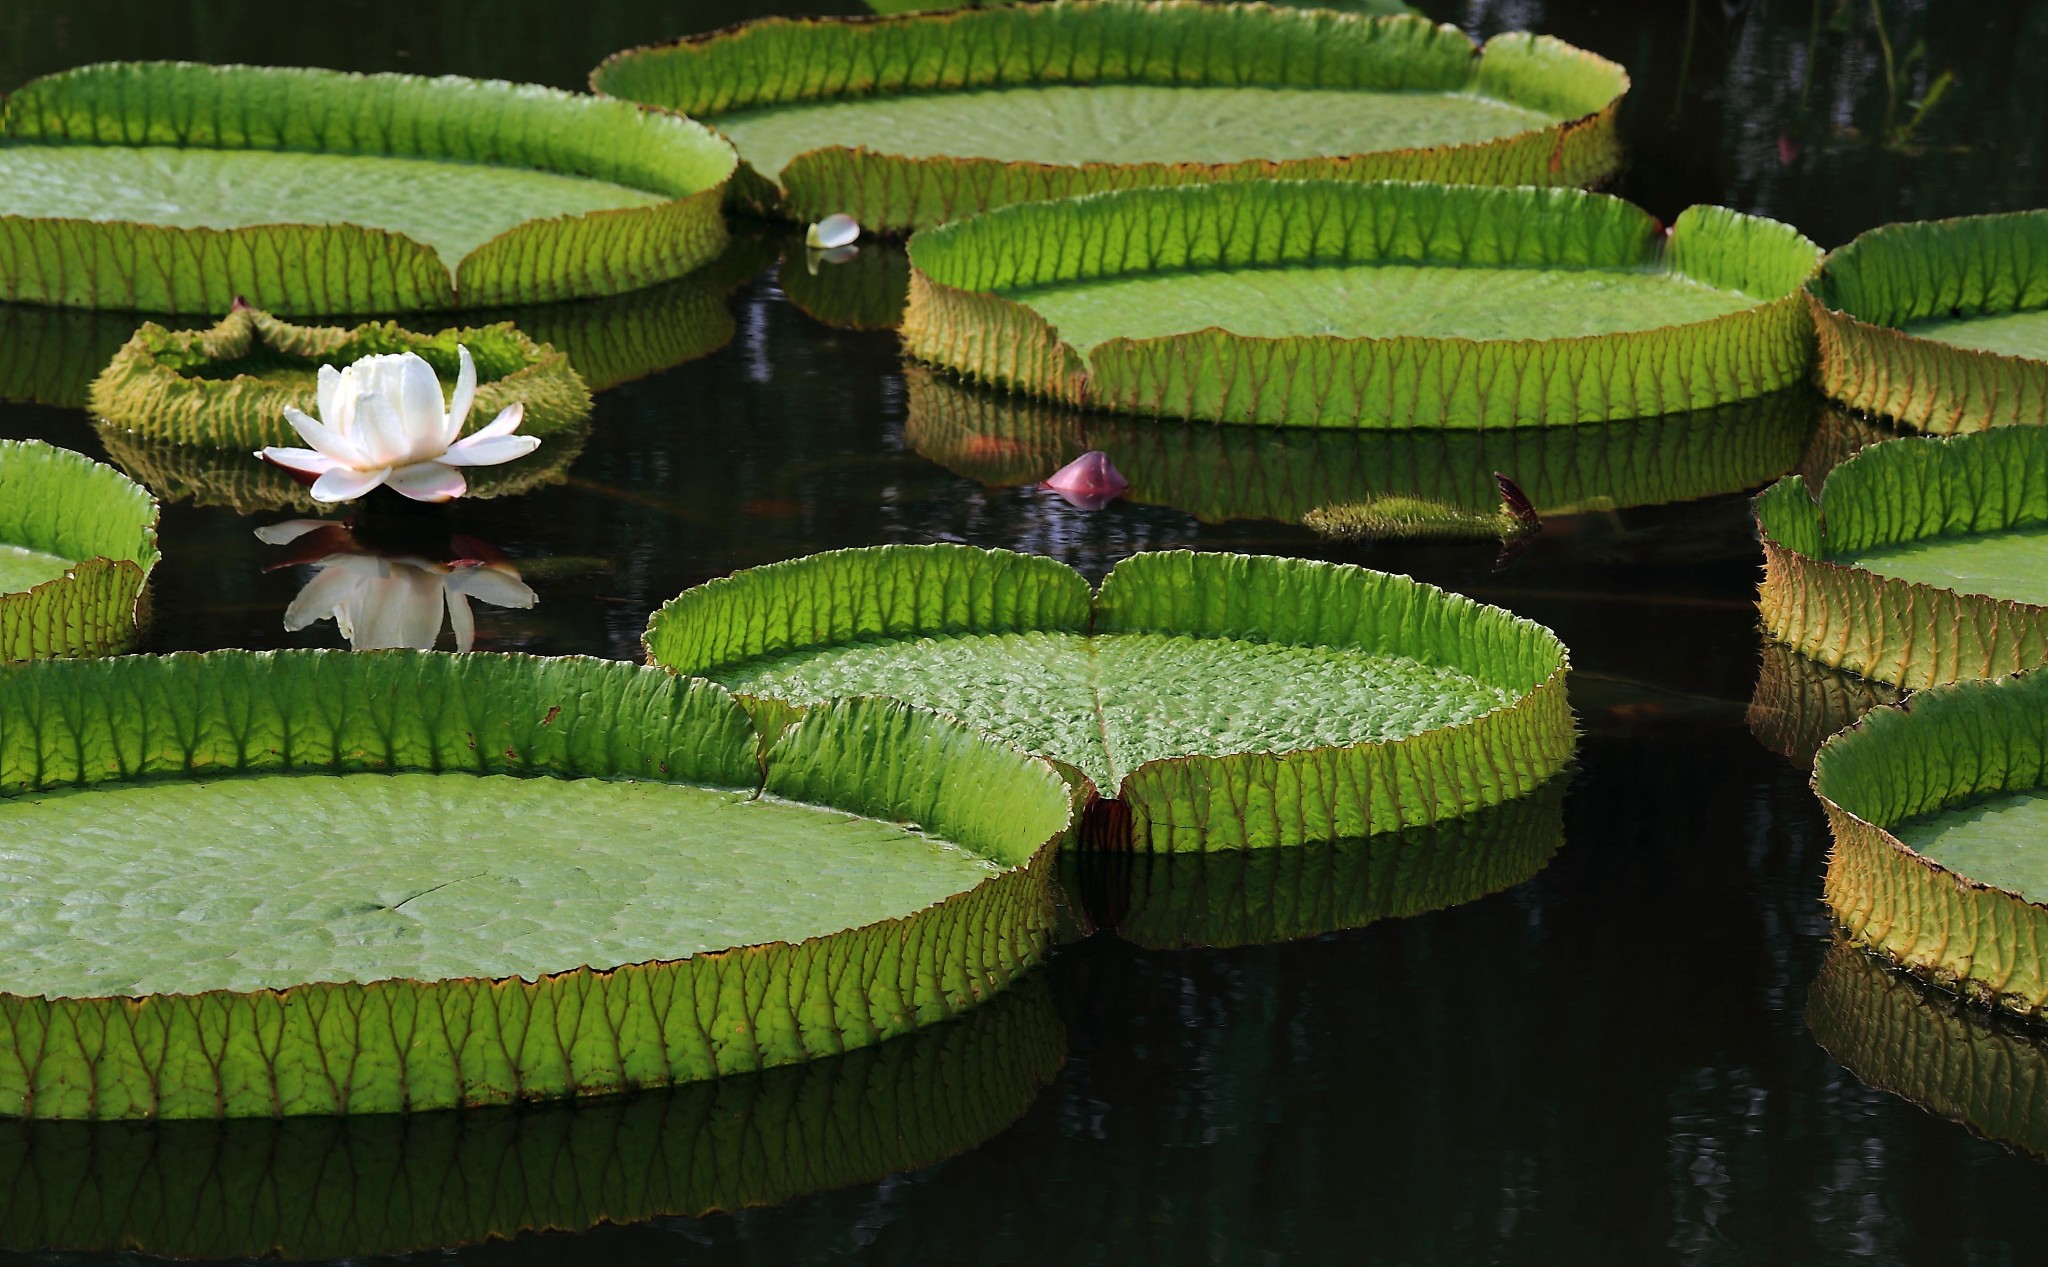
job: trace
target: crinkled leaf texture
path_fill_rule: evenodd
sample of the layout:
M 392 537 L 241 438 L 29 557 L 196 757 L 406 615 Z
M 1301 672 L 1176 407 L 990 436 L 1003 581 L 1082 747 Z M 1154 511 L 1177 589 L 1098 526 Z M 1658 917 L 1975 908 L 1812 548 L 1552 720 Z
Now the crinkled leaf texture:
M 1021 158 L 998 142 L 973 157 L 913 157 L 877 144 L 848 146 L 826 131 L 776 172 L 743 162 L 734 192 L 763 209 L 802 222 L 845 211 L 873 230 L 923 228 L 1002 205 L 1125 188 L 1264 178 L 1406 179 L 1501 185 L 1585 185 L 1607 178 L 1620 162 L 1614 119 L 1629 78 L 1619 66 L 1546 36 L 1498 35 L 1481 50 L 1456 29 L 1419 19 L 1165 0 L 1145 4 L 1060 0 L 1050 3 L 873 19 L 765 19 L 726 31 L 614 55 L 591 74 L 596 91 L 675 109 L 713 123 L 736 112 L 977 91 L 1113 85 L 1357 91 L 1361 111 L 1380 93 L 1454 93 L 1527 111 L 1543 123 L 1491 139 L 1362 151 L 1357 117 L 1332 119 L 1326 152 L 1303 157 L 1206 162 L 1200 132 L 1189 134 L 1189 161 L 1090 161 L 1085 153 L 1058 162 Z M 1150 136 L 1174 132 L 1179 120 L 1172 113 L 1128 129 Z
M 1963 322 L 2048 309 L 2048 211 L 2033 211 L 1897 224 L 1870 230 L 1829 255 L 1821 272 L 1806 288 L 1820 337 L 1815 381 L 1826 394 L 1853 407 L 1930 433 L 1952 433 L 2048 422 L 2048 355 L 2019 355 L 1957 344 L 1910 331 L 1926 321 Z
M 63 574 L 24 590 L 0 594 L 0 662 L 110 655 L 131 649 L 137 636 L 145 585 L 159 557 L 156 532 L 158 505 L 148 492 L 109 466 L 38 441 L 0 440 L 0 544 L 39 552 L 69 562 Z
M 1829 560 L 1887 545 L 2048 525 L 2048 429 L 2026 427 L 1943 438 L 1909 437 L 1874 444 L 1833 468 L 1816 505 L 1802 476 L 1790 476 L 1759 495 L 1755 508 L 1766 559 L 1759 601 L 1765 629 L 1806 656 L 1872 679 L 1912 688 L 1969 678 L 1993 677 L 2048 663 L 2048 607 L 1889 576 Z
M 944 544 L 835 551 L 743 572 L 687 591 L 653 615 L 645 640 L 652 661 L 681 673 L 768 684 L 747 689 L 768 717 L 817 702 L 806 688 L 789 697 L 774 690 L 778 664 L 856 664 L 852 678 L 918 703 L 950 700 L 1011 741 L 1058 754 L 1081 792 L 1119 800 L 1129 817 L 1129 845 L 1148 850 L 1196 850 L 1297 844 L 1423 825 L 1527 794 L 1561 769 L 1575 745 L 1563 645 L 1544 627 L 1404 577 L 1312 561 L 1220 554 L 1149 552 L 1119 562 L 1096 595 L 1072 568 L 1041 557 Z M 1365 716 L 1383 704 L 1399 709 L 1416 684 L 1447 694 L 1387 725 Z M 1331 744 L 1318 736 L 1356 721 L 1375 739 Z
M 1910 848 L 1897 834 L 1906 821 L 2007 793 L 2025 793 L 2048 787 L 2048 673 L 2036 672 L 2000 679 L 1957 682 L 1918 691 L 1903 706 L 1878 709 L 1819 749 L 1813 783 L 1829 817 L 1834 841 L 1824 888 L 1824 898 L 1847 937 L 1934 983 L 1995 1007 L 2034 1017 L 2048 1011 L 2048 908 L 2019 894 L 1963 875 Z
M 1809 769 L 1820 745 L 1877 707 L 1898 702 L 1904 693 L 1894 685 L 1871 681 L 1804 656 L 1783 643 L 1767 637 L 1762 642 L 1759 679 L 1745 716 L 1751 731 L 1761 744 Z
M 307 315 L 425 310 L 547 301 L 619 293 L 678 277 L 716 256 L 726 237 L 719 205 L 737 161 L 729 145 L 688 119 L 544 88 L 493 81 L 181 63 L 116 63 L 91 66 L 33 81 L 7 99 L 0 138 L 23 147 L 168 147 L 190 151 L 380 156 L 470 165 L 475 198 L 489 200 L 493 170 L 539 172 L 605 182 L 647 195 L 643 204 L 525 220 L 451 261 L 419 239 L 370 223 L 280 223 L 218 228 L 23 214 L 0 216 L 0 298 L 67 306 L 210 315 L 226 311 L 239 296 L 269 311 Z
M 227 1117 L 390 1112 L 591 1095 L 676 1084 L 789 1064 L 875 1043 L 959 1013 L 994 994 L 1039 958 L 1049 930 L 1052 850 L 1069 823 L 1069 793 L 1052 769 L 969 729 L 891 701 L 854 700 L 815 710 L 765 747 L 733 697 L 711 684 L 608 661 L 485 655 L 225 651 L 97 661 L 49 662 L 0 671 L 0 796 L 240 774 L 414 771 L 647 781 L 758 790 L 783 799 L 921 827 L 1000 867 L 986 879 L 926 908 L 831 934 L 626 965 L 599 965 L 526 976 L 306 984 L 286 989 L 108 997 L 30 997 L 0 991 L 0 1114 L 42 1118 Z
M 1666 503 L 1757 488 L 1796 465 L 1811 422 L 1811 398 L 1802 387 L 1711 410 L 1566 428 L 1515 428 L 1468 431 L 1265 429 L 1170 424 L 1099 413 L 969 385 L 923 366 L 906 366 L 906 439 L 921 454 L 965 476 L 998 486 L 1038 483 L 1085 451 L 1104 450 L 1130 483 L 1126 499 L 1181 509 L 1206 522 L 1261 518 L 1295 522 L 1327 508 L 1374 508 L 1400 499 L 1457 514 L 1495 516 L 1503 502 L 1494 471 L 1511 477 L 1543 517 Z
M 317 370 L 324 365 L 344 367 L 363 357 L 411 352 L 429 361 L 447 392 L 453 390 L 459 366 L 457 347 L 467 348 L 475 363 L 478 384 L 465 434 L 481 429 L 512 403 L 524 404 L 520 432 L 544 437 L 588 419 L 592 395 L 561 350 L 535 341 L 509 323 L 417 333 L 388 320 L 348 328 L 293 325 L 252 307 L 237 307 L 208 331 L 174 331 L 146 321 L 93 382 L 88 406 L 100 421 L 146 440 L 236 450 L 301 443 L 283 415 L 288 405 L 317 417 Z
M 966 1016 L 873 1046 L 793 1066 L 598 1101 L 421 1114 L 183 1122 L 0 1122 L 0 1250 L 137 1251 L 179 1257 L 321 1260 L 428 1251 L 542 1230 L 570 1231 L 766 1205 L 930 1165 L 979 1145 L 1018 1119 L 1064 1062 L 1064 1032 L 1045 988 L 1029 978 Z
M 1830 948 L 1807 995 L 1806 1021 L 1816 1041 L 1835 1060 L 1864 1082 L 1902 1097 L 1929 1112 L 1961 1124 L 1985 1138 L 2048 1161 L 2048 1054 L 2034 1028 L 1981 1013 L 1888 968 L 1883 961 L 1838 938 Z
M 1498 427 L 1614 420 L 1716 406 L 1788 387 L 1805 377 L 1813 338 L 1798 289 L 1819 262 L 1819 249 L 1786 225 L 1709 206 L 1687 209 L 1667 236 L 1653 217 L 1619 199 L 1577 191 L 1372 183 L 1262 181 L 1198 188 L 1135 190 L 999 210 L 918 234 L 911 243 L 911 293 L 902 334 L 909 354 L 974 378 L 1076 405 L 1170 418 L 1321 427 Z M 1540 284 L 1584 279 L 1668 284 L 1672 302 L 1718 296 L 1719 315 L 1574 337 L 1471 338 L 1437 334 L 1343 335 L 1310 307 L 1301 309 L 1299 333 L 1242 335 L 1216 325 L 1142 337 L 1108 337 L 1083 350 L 1033 306 L 1033 295 L 1057 295 L 1081 283 L 1145 281 L 1159 303 L 1186 283 L 1233 277 L 1262 288 L 1349 267 L 1439 270 L 1487 269 Z M 1474 300 L 1449 307 L 1470 314 L 1486 308 Z

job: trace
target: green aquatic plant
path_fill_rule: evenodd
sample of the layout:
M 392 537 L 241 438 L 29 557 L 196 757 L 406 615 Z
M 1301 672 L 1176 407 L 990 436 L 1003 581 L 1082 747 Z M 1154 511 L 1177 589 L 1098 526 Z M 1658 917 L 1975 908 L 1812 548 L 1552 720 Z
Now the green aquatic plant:
M 1097 594 L 1071 567 L 1037 556 L 933 544 L 836 551 L 753 569 L 688 590 L 652 616 L 644 641 L 655 664 L 722 682 L 745 699 L 766 728 L 836 696 L 890 695 L 958 717 L 1059 763 L 1085 799 L 1117 800 L 1129 826 L 1104 844 L 1161 851 L 1296 844 L 1425 824 L 1529 793 L 1560 769 L 1575 745 L 1562 644 L 1541 626 L 1422 583 L 1361 568 L 1271 557 L 1169 552 L 1138 554 L 1117 564 Z
M 744 158 L 734 193 L 755 207 L 803 224 L 842 212 L 881 232 L 926 227 L 999 206 L 1111 189 L 1259 178 L 1421 179 L 1490 184 L 1580 185 L 1607 178 L 1620 160 L 1613 120 L 1629 78 L 1619 66 L 1550 38 L 1508 33 L 1479 48 L 1454 28 L 1407 16 L 1381 18 L 1257 5 L 1064 1 L 869 19 L 762 19 L 727 31 L 615 54 L 591 74 L 594 90 L 703 118 L 735 143 Z
M 79 307 L 216 315 L 242 296 L 263 309 L 302 315 L 407 311 L 559 300 L 624 291 L 673 279 L 716 256 L 726 237 L 719 206 L 736 161 L 729 145 L 688 119 L 538 87 L 491 81 L 187 63 L 113 63 L 86 67 L 32 81 L 6 99 L 0 135 L 0 299 Z
M 41 1118 L 230 1117 L 377 1113 L 543 1100 L 665 1086 L 799 1062 L 878 1042 L 955 1015 L 990 997 L 1037 960 L 1050 924 L 1049 867 L 1069 820 L 1069 792 L 1050 768 L 967 728 L 890 701 L 842 701 L 766 736 L 723 688 L 621 663 L 483 655 L 220 651 L 206 654 L 37 663 L 0 671 L 0 837 L 6 840 L 0 982 L 0 1115 Z
M 1722 405 L 1789 387 L 1806 375 L 1813 337 L 1798 291 L 1819 261 L 1819 249 L 1786 225 L 1712 207 L 1689 208 L 1667 234 L 1653 216 L 1619 199 L 1577 191 L 1387 183 L 1263 182 L 1136 190 L 1003 209 L 920 233 L 910 242 L 911 290 L 902 333 L 909 355 L 987 382 L 1082 407 L 1182 419 L 1338 428 L 1499 427 L 1604 421 Z
M 48 658 L 111 655 L 132 649 L 138 634 L 147 581 L 159 558 L 156 531 L 159 507 L 149 493 L 116 471 L 76 453 L 35 441 L 0 440 L 0 663 Z
M 2048 662 L 2048 429 L 2008 428 L 1946 438 L 1908 437 L 1866 447 L 1834 468 L 1815 502 L 1802 475 L 1789 476 L 1758 496 L 1755 508 L 1766 562 L 1758 603 L 1766 630 L 1804 655 L 1870 679 L 1911 688 L 1966 678 L 1997 676 Z
M 2048 423 L 2048 210 L 1888 225 L 1866 232 L 1832 254 L 1807 290 L 1820 338 L 1815 380 L 1826 394 L 1852 407 L 1924 431 L 1946 434 L 2000 426 Z
M 2048 823 L 2048 673 L 2035 672 L 2002 679 L 1957 682 L 1918 691 L 1903 706 L 1878 709 L 1819 749 L 1813 784 L 1827 812 L 1834 839 L 1824 890 L 1826 902 L 1847 937 L 1932 982 L 1994 1007 L 2034 1017 L 2048 1011 L 2048 873 L 2036 848 Z

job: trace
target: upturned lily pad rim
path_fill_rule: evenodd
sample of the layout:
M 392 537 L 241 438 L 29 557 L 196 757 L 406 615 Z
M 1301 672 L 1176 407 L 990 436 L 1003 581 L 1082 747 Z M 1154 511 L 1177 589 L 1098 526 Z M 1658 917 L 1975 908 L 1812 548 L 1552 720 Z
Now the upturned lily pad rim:
M 103 655 L 127 649 L 135 639 L 145 587 L 161 556 L 158 546 L 159 502 L 148 490 L 110 466 L 39 440 L 0 440 L 0 478 L 12 467 L 37 472 L 39 482 L 63 480 L 93 503 L 90 515 L 72 505 L 59 521 L 38 513 L 33 497 L 10 499 L 0 509 L 0 540 L 73 560 L 63 574 L 24 590 L 0 593 L 0 664 L 53 657 Z

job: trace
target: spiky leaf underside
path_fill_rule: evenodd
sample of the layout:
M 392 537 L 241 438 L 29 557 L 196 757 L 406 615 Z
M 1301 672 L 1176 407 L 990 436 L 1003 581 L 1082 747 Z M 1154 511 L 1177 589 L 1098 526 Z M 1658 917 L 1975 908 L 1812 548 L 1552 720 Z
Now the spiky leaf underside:
M 1668 238 L 1651 216 L 1618 199 L 1577 191 L 1321 181 L 1139 190 L 1004 209 L 919 234 L 911 243 L 912 278 L 903 336 L 910 354 L 981 380 L 1080 406 L 1179 419 L 1346 428 L 1551 425 L 1641 417 L 1726 404 L 1791 386 L 1806 374 L 1812 334 L 1797 291 L 1819 260 L 1819 249 L 1786 225 L 1703 206 L 1683 212 Z
M 1499 35 L 1480 50 L 1456 29 L 1424 20 L 1170 0 L 1141 4 L 1058 0 L 1052 3 L 872 19 L 764 19 L 731 30 L 614 55 L 591 74 L 596 91 L 682 111 L 729 132 L 746 158 L 734 189 L 763 208 L 803 222 L 846 211 L 871 230 L 923 228 L 995 207 L 1113 189 L 1264 178 L 1411 179 L 1499 185 L 1585 185 L 1609 176 L 1620 159 L 1613 118 L 1629 79 L 1619 66 L 1545 36 Z M 1359 135 L 1403 138 L 1361 153 Z
M 1762 646 L 1759 679 L 1745 715 L 1751 732 L 1763 745 L 1808 768 L 1823 742 L 1850 726 L 1877 707 L 1898 702 L 1903 693 L 1897 686 L 1865 679 L 1801 655 L 1783 643 L 1765 637 Z
M 938 544 L 837 551 L 755 569 L 687 591 L 652 617 L 646 640 L 651 659 L 680 673 L 708 675 L 745 694 L 799 709 L 838 694 L 882 693 L 937 707 L 1056 760 L 1128 808 L 1136 848 L 1195 850 L 1290 844 L 1417 826 L 1526 794 L 1563 766 L 1574 745 L 1562 645 L 1541 626 L 1403 577 L 1302 560 L 1177 552 L 1138 555 L 1117 564 L 1098 596 L 1065 564 L 1028 555 Z
M 245 451 L 258 446 L 304 444 L 284 418 L 287 405 L 317 417 L 317 372 L 322 365 L 346 366 L 363 357 L 407 352 L 422 356 L 434 367 L 446 391 L 452 390 L 459 365 L 457 347 L 467 348 L 476 366 L 479 383 L 464 434 L 480 429 L 513 403 L 524 405 L 520 432 L 545 437 L 589 418 L 591 394 L 562 351 L 537 342 L 510 324 L 446 329 L 430 334 L 411 331 L 389 320 L 349 328 L 293 325 L 254 308 L 236 308 L 207 331 L 173 331 L 146 321 L 93 382 L 88 408 L 104 423 L 152 441 Z
M 758 789 L 793 813 L 838 814 L 853 830 L 902 836 L 907 823 L 992 865 L 941 900 L 906 910 L 879 903 L 870 920 L 833 932 L 615 965 L 541 962 L 517 974 L 362 980 L 314 965 L 307 955 L 391 955 L 370 930 L 350 942 L 350 920 L 472 923 L 498 918 L 516 939 L 545 924 L 554 891 L 522 921 L 517 891 L 506 890 L 507 907 L 461 911 L 474 892 L 437 917 L 431 892 L 411 916 L 401 901 L 320 875 L 321 858 L 292 862 L 290 833 L 271 843 L 277 882 L 250 897 L 258 909 L 292 907 L 289 917 L 255 922 L 229 891 L 205 919 L 183 922 L 186 939 L 223 937 L 222 918 L 251 921 L 232 967 L 208 968 L 204 946 L 165 946 L 127 962 L 69 954 L 61 937 L 9 955 L 9 980 L 152 974 L 179 992 L 0 993 L 0 1114 L 39 1118 L 219 1117 L 386 1112 L 546 1099 L 664 1086 L 797 1062 L 876 1042 L 952 1015 L 990 996 L 1038 958 L 1050 924 L 1046 868 L 1068 821 L 1068 790 L 1053 770 L 970 730 L 890 701 L 843 701 L 811 713 L 766 748 L 737 701 L 718 687 L 624 664 L 422 652 L 214 654 L 44 663 L 0 671 L 0 797 L 0 833 L 56 817 L 77 825 L 79 849 L 54 853 L 35 879 L 10 886 L 15 904 L 151 902 L 193 879 L 163 860 L 194 854 L 187 839 L 166 850 L 90 818 L 135 812 L 176 817 L 209 786 L 300 793 L 309 777 L 381 798 L 441 784 L 459 802 L 501 775 L 519 776 L 525 800 L 580 786 L 609 797 L 735 797 Z M 397 815 L 394 832 L 461 832 L 466 816 Z M 220 849 L 263 826 L 220 800 L 239 826 Z M 774 884 L 768 909 L 803 902 L 787 885 Z M 304 935 L 306 919 L 330 925 L 332 946 Z M 57 847 L 42 831 L 7 853 Z M 310 985 L 243 978 L 292 972 Z
M 966 385 L 941 372 L 906 366 L 906 439 L 918 452 L 960 474 L 996 486 L 1037 483 L 1087 450 L 1104 450 L 1130 483 L 1126 499 L 1176 508 L 1207 522 L 1260 518 L 1297 522 L 1324 508 L 1379 505 L 1396 498 L 1419 500 L 1491 522 L 1503 505 L 1493 471 L 1513 478 L 1543 518 L 1673 502 L 1757 488 L 1797 464 L 1811 421 L 1811 399 L 1802 388 L 1712 410 L 1566 428 L 1517 428 L 1474 431 L 1345 431 L 1233 428 L 1124 418 Z
M 2036 211 L 1888 225 L 1866 232 L 1829 256 L 1822 271 L 1807 288 L 1819 332 L 1816 382 L 1828 395 L 1857 409 L 1933 433 L 1952 433 L 2048 422 L 2048 211 Z
M 2034 600 L 2048 549 L 2048 429 L 2027 427 L 1943 438 L 1909 437 L 1871 445 L 1833 469 L 1816 505 L 1802 476 L 1791 476 L 1766 490 L 1755 502 L 1767 566 L 1759 600 L 1765 628 L 1806 656 L 1875 680 L 1913 688 L 1963 679 L 1993 677 L 2048 663 L 2048 606 Z
M 2048 673 L 2036 672 L 2001 679 L 1958 682 L 1917 691 L 1904 707 L 1878 709 L 1822 747 L 1815 759 L 1814 787 L 1827 811 L 1835 841 L 1825 884 L 1825 899 L 1848 937 L 1927 979 L 1996 1007 L 2035 1017 L 2048 1010 L 2048 907 L 2012 888 L 1998 887 L 1909 846 L 1907 837 L 1937 846 L 1940 858 L 1991 861 L 2004 879 L 2040 891 L 2039 877 L 2027 870 L 2022 841 L 2002 838 L 2000 818 L 2015 810 L 2035 824 L 2023 843 L 2037 842 L 2043 797 L 2048 794 Z
M 689 120 L 544 88 L 491 81 L 179 63 L 112 63 L 34 80 L 7 99 L 0 136 L 0 299 L 177 314 L 225 312 L 238 296 L 268 310 L 306 315 L 446 309 L 614 294 L 678 277 L 715 256 L 726 238 L 719 206 L 737 160 L 727 144 Z M 296 185 L 325 191 L 319 198 L 286 193 Z
M 136 640 L 142 592 L 159 557 L 156 534 L 158 506 L 149 493 L 114 469 L 73 452 L 35 441 L 0 440 L 0 573 L 10 573 L 23 584 L 0 593 L 0 662 L 115 654 L 130 649 Z

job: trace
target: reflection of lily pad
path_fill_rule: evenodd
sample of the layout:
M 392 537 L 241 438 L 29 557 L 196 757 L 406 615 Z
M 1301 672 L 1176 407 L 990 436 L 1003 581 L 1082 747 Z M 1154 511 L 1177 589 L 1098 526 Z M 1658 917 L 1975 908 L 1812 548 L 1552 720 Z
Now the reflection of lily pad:
M 1126 499 L 1178 508 L 1208 522 L 1253 518 L 1298 522 L 1324 508 L 1371 506 L 1407 499 L 1440 507 L 1448 514 L 1491 519 L 1502 505 L 1493 471 L 1509 475 L 1544 517 L 1685 500 L 1757 487 L 1797 462 L 1810 419 L 1810 400 L 1800 388 L 1713 410 L 1567 428 L 1515 428 L 1468 431 L 1265 429 L 1163 423 L 1096 413 L 967 385 L 921 366 L 908 366 L 906 438 L 918 452 L 964 476 L 997 486 L 1037 483 L 1085 450 L 1104 450 L 1131 483 Z
M 143 590 L 159 556 L 156 539 L 157 505 L 147 492 L 109 467 L 40 442 L 0 441 L 0 661 L 114 654 L 131 649 L 136 639 Z
M 1888 225 L 1869 231 L 1833 253 L 1808 289 L 1820 336 L 1817 382 L 1827 394 L 1854 407 L 1929 432 L 1952 433 L 2003 425 L 2048 423 L 2048 210 Z
M 624 291 L 678 277 L 716 254 L 725 237 L 718 204 L 735 163 L 730 147 L 690 120 L 548 89 L 489 81 L 182 63 L 123 63 L 92 66 L 36 80 L 8 97 L 0 136 L 0 298 L 70 306 L 213 314 L 240 297 L 271 311 L 311 314 L 416 310 L 563 299 Z
M 1067 790 L 1045 765 L 934 716 L 879 700 L 816 709 L 761 750 L 746 713 L 722 689 L 623 664 L 404 652 L 215 654 L 33 664 L 0 673 L 0 794 L 8 882 L 0 888 L 0 1114 L 42 1118 L 223 1117 L 388 1112 L 590 1095 L 695 1081 L 830 1055 L 938 1022 L 990 996 L 1036 959 L 1049 929 L 1051 848 L 1068 826 Z
M 1253 945 L 1306 938 L 1459 905 L 1519 885 L 1544 868 L 1563 842 L 1563 802 L 1568 780 L 1559 776 L 1527 796 L 1460 817 L 1400 832 L 1274 849 L 1221 851 L 1192 855 L 1067 855 L 1064 871 L 1097 871 L 1073 886 L 1088 894 L 1098 923 L 1110 925 L 1126 940 L 1152 948 Z
M 800 708 L 840 695 L 889 694 L 954 715 L 1059 762 L 1126 807 L 1136 848 L 1181 850 L 1273 845 L 1360 835 L 1435 821 L 1528 793 L 1558 770 L 1574 747 L 1562 645 L 1542 626 L 1403 577 L 1314 561 L 1185 552 L 1142 553 L 1117 564 L 1097 595 L 1065 564 L 1029 555 L 936 544 L 836 551 L 742 572 L 689 590 L 654 615 L 645 638 L 652 659 L 678 672 L 712 677 L 747 697 Z
M 134 314 L 51 308 L 39 305 L 0 303 L 0 400 L 29 402 L 68 408 L 83 408 L 91 382 L 135 331 L 142 319 Z
M 1840 939 L 1828 953 L 1808 994 L 1806 1019 L 1815 1039 L 1835 1060 L 1864 1082 L 1902 1097 L 1932 1113 L 1959 1123 L 1988 1139 L 2048 1160 L 2048 1039 L 2033 1028 L 1983 1014 L 1947 996 L 1937 995 Z
M 242 514 L 287 510 L 307 512 L 323 509 L 308 495 L 308 487 L 282 468 L 257 459 L 245 450 L 221 450 L 145 438 L 100 422 L 95 428 L 111 462 L 168 503 L 190 500 L 196 506 L 223 506 Z M 583 424 L 556 430 L 530 455 L 503 465 L 466 468 L 467 500 L 514 496 L 562 482 L 589 438 L 590 426 Z
M 506 324 L 417 333 L 386 320 L 346 328 L 295 325 L 240 305 L 208 331 L 173 331 L 151 322 L 143 324 L 93 383 L 89 407 L 103 421 L 151 440 L 232 449 L 301 443 L 283 415 L 288 405 L 317 416 L 317 374 L 322 365 L 345 367 L 364 357 L 408 353 L 424 358 L 440 378 L 452 384 L 458 372 L 458 346 L 470 351 L 479 384 L 465 434 L 478 430 L 511 404 L 524 403 L 523 432 L 543 437 L 589 418 L 591 395 L 563 353 Z
M 1825 887 L 1826 900 L 1849 937 L 1936 983 L 2001 1008 L 2033 1016 L 2048 1011 L 2048 774 L 2048 672 L 2002 679 L 1958 682 L 1917 691 L 1903 708 L 1880 708 L 1820 749 L 1813 783 L 1827 810 L 1835 840 Z
M 880 1044 L 792 1067 L 591 1102 L 418 1114 L 160 1123 L 0 1122 L 0 1249 L 140 1250 L 182 1257 L 322 1259 L 417 1252 L 544 1229 L 570 1230 L 757 1206 L 918 1168 L 976 1146 L 1017 1120 L 1063 1062 L 1063 1030 L 1044 988 L 1028 980 L 964 1017 Z
M 1813 660 L 1768 637 L 1762 643 L 1759 679 L 1746 715 L 1751 732 L 1763 745 L 1803 766 L 1810 766 L 1820 745 L 1877 707 L 1898 702 L 1903 693 L 1896 686 L 1873 682 Z
M 872 19 L 764 19 L 722 32 L 614 55 L 591 75 L 594 89 L 704 118 L 736 143 L 744 159 L 736 191 L 800 223 L 845 211 L 873 230 L 921 228 L 997 206 L 1120 188 L 1266 177 L 1439 180 L 1491 184 L 1576 185 L 1607 177 L 1619 161 L 1613 116 L 1629 82 L 1621 67 L 1547 37 L 1503 34 L 1478 51 L 1458 30 L 1411 17 L 1384 18 L 1171 0 L 1148 4 L 1066 2 Z
M 1797 292 L 1820 252 L 1789 226 L 1716 208 L 1689 208 L 1667 236 L 1653 217 L 1621 200 L 1578 191 L 1324 182 L 1253 182 L 1199 188 L 1135 190 L 1000 210 L 917 234 L 903 340 L 912 356 L 1038 396 L 1120 412 L 1217 421 L 1336 427 L 1492 427 L 1601 421 L 1710 407 L 1788 387 L 1805 376 L 1812 334 Z
M 899 243 L 876 240 L 860 243 L 857 254 L 837 262 L 822 259 L 820 252 L 806 250 L 799 238 L 786 245 L 778 275 L 780 286 L 792 304 L 813 318 L 831 327 L 853 330 L 893 330 L 901 323 L 910 280 L 907 253 Z
M 2048 662 L 2048 428 L 2029 427 L 1945 438 L 1912 437 L 1872 445 L 1833 468 L 1816 505 L 1802 476 L 1790 476 L 1764 492 L 1755 505 L 1767 564 L 1759 603 L 1767 630 L 1807 656 L 1870 678 L 1914 688 L 1940 682 L 2002 674 Z

